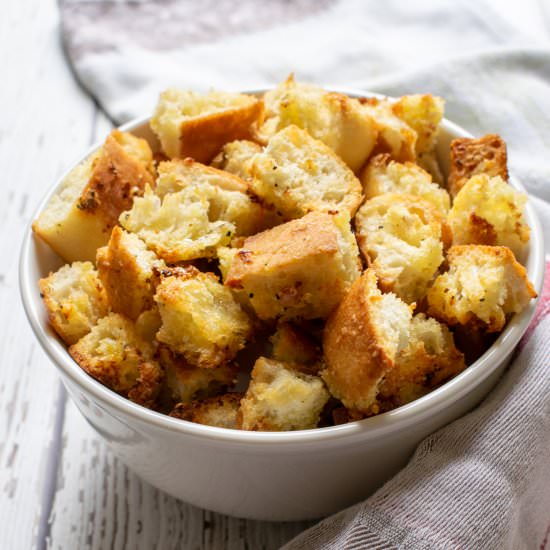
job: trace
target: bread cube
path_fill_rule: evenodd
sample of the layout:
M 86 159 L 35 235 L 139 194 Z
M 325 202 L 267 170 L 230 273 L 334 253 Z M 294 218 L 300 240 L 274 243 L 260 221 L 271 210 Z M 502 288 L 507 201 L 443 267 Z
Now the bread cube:
M 261 431 L 284 431 L 308 429 L 315 428 L 319 422 L 321 411 L 328 401 L 330 396 L 323 383 L 319 377 L 305 374 L 296 369 L 293 365 L 260 357 L 256 362 L 252 371 L 250 384 L 241 403 L 238 425 L 242 430 Z
M 162 322 L 158 308 L 155 303 L 151 308 L 142 312 L 135 321 L 135 325 L 136 331 L 139 337 L 156 347 L 159 343 L 156 339 L 156 334 L 161 329 Z
M 70 345 L 75 343 L 89 332 L 99 319 L 107 315 L 109 308 L 108 298 L 104 288 L 92 263 L 88 262 L 75 262 L 71 265 L 64 265 L 57 271 L 39 281 L 40 292 L 47 310 L 50 324 L 66 344 Z
M 236 392 L 232 392 L 188 403 L 180 403 L 171 411 L 170 416 L 184 420 L 201 424 L 229 429 L 237 429 L 237 416 L 240 406 L 240 402 L 244 394 Z
M 262 147 L 258 144 L 254 142 L 246 140 L 237 140 L 226 144 L 222 148 L 219 154 L 213 159 L 212 164 L 213 167 L 226 171 L 239 177 L 246 181 L 252 180 L 251 165 L 251 160 L 255 154 L 262 152 Z
M 53 250 L 67 262 L 83 260 L 95 261 L 96 249 L 107 244 L 113 226 L 117 224 L 119 214 L 132 205 L 133 197 L 141 195 L 146 185 L 154 184 L 154 171 L 151 149 L 145 140 L 137 138 L 131 134 L 114 130 L 107 138 L 103 146 L 71 171 L 64 179 L 59 190 L 53 195 L 45 209 L 33 223 L 33 231 L 51 246 Z
M 463 355 L 455 346 L 453 336 L 447 327 L 434 319 L 427 317 L 423 314 L 419 314 L 413 317 L 410 327 L 409 341 L 406 347 L 397 354 L 394 367 L 385 375 L 379 387 L 378 401 L 382 410 L 386 410 L 403 405 L 421 397 L 460 373 L 466 366 Z
M 489 134 L 479 138 L 457 138 L 451 142 L 450 151 L 450 169 L 447 184 L 451 196 L 455 197 L 467 181 L 474 175 L 483 174 L 490 176 L 500 176 L 503 180 L 508 181 L 507 150 L 504 140 L 498 134 Z
M 517 262 L 511 251 L 508 247 L 476 245 L 458 245 L 452 247 L 448 253 L 449 271 L 437 277 L 427 294 L 429 314 L 450 325 L 466 325 L 473 329 L 480 328 L 489 332 L 501 332 L 506 322 L 506 316 L 523 310 L 537 294 L 528 279 L 525 268 Z
M 313 212 L 300 218 L 247 238 L 242 247 L 225 259 L 231 264 L 223 268 L 226 272 L 225 284 L 232 289 L 246 291 L 251 304 L 260 319 L 325 318 L 340 301 L 352 283 L 361 274 L 357 245 L 349 225 L 349 220 L 345 214 L 336 216 L 318 212 Z
M 171 402 L 187 404 L 197 399 L 203 399 L 224 392 L 229 387 L 233 386 L 237 380 L 238 368 L 236 364 L 227 363 L 215 368 L 207 369 L 190 366 L 183 356 L 175 355 L 162 344 L 158 353 L 159 361 L 165 372 L 164 397 Z
M 369 264 L 376 272 L 380 287 L 385 291 L 391 291 L 408 303 L 416 302 L 422 298 L 443 260 L 444 245 L 449 245 L 450 233 L 444 219 L 430 203 L 412 195 L 390 193 L 376 197 L 365 202 L 355 217 L 356 234 L 360 249 Z
M 380 154 L 372 158 L 366 166 L 361 175 L 361 181 L 366 199 L 389 193 L 403 193 L 418 196 L 428 201 L 444 215 L 450 210 L 450 198 L 447 191 L 432 181 L 432 176 L 416 164 L 409 162 L 401 163 L 391 160 L 390 154 Z
M 513 188 L 498 176 L 492 177 L 484 174 L 471 177 L 456 195 L 448 217 L 448 222 L 451 226 L 453 237 L 453 244 L 475 244 L 498 245 L 509 247 L 517 257 L 521 256 L 530 237 L 530 229 L 526 222 L 524 214 L 527 196 Z
M 374 150 L 375 153 L 386 153 L 390 154 L 391 158 L 399 162 L 414 161 L 416 157 L 416 151 L 417 133 L 403 120 L 394 113 L 392 104 L 387 99 L 367 98 L 362 98 L 361 101 L 366 112 L 373 118 L 379 129 L 377 141 Z
M 436 183 L 441 186 L 445 186 L 445 179 L 441 169 L 436 151 L 430 151 L 432 152 L 418 153 L 416 161 L 417 165 L 427 172 L 432 176 L 432 180 Z
M 343 300 L 329 318 L 324 329 L 323 344 L 326 368 L 320 373 L 328 387 L 331 394 L 342 401 L 346 408 L 370 415 L 372 407 L 376 406 L 376 399 L 381 381 L 395 365 L 396 356 L 407 345 L 412 315 L 410 307 L 392 293 L 383 294 L 378 290 L 376 272 L 372 269 L 367 269 L 360 278 L 356 280 Z
M 171 158 L 180 157 L 180 158 L 191 157 L 200 162 L 209 162 L 225 143 L 235 140 L 249 139 L 254 132 L 254 127 L 263 120 L 263 102 L 255 97 L 243 94 L 214 91 L 203 94 L 191 91 L 185 91 L 172 88 L 165 91 L 161 94 L 150 123 L 152 129 L 158 137 L 165 153 Z
M 293 324 L 288 322 L 282 322 L 277 325 L 276 331 L 269 339 L 272 345 L 272 356 L 275 360 L 288 363 L 296 363 L 304 365 L 309 365 L 317 363 L 321 357 L 321 351 L 313 339 L 305 332 Z
M 397 116 L 416 132 L 417 138 L 415 146 L 416 154 L 428 153 L 434 150 L 437 140 L 439 130 L 439 126 L 444 114 L 444 101 L 442 98 L 428 94 L 423 95 L 418 94 L 400 97 L 392 106 L 393 113 Z
M 149 251 L 144 243 L 134 234 L 128 233 L 118 226 L 114 226 L 108 245 L 98 249 L 96 263 L 100 278 L 106 290 L 112 308 L 114 312 L 120 313 L 133 320 L 137 319 L 141 312 L 151 308 L 154 304 L 153 298 L 154 292 L 153 278 L 154 274 L 153 268 L 162 264 L 153 252 Z
M 158 340 L 166 344 L 175 353 L 181 354 L 190 365 L 205 368 L 214 368 L 233 359 L 239 350 L 243 348 L 251 332 L 251 322 L 233 297 L 230 290 L 219 283 L 216 276 L 210 273 L 203 273 L 193 268 L 188 268 L 185 273 L 163 278 L 156 290 L 155 300 L 158 305 L 163 324 L 157 335 Z
M 153 349 L 151 345 L 140 338 L 137 334 L 133 323 L 121 315 L 112 313 L 99 320 L 89 333 L 69 348 L 69 352 L 75 361 L 90 375 L 112 390 L 144 406 L 153 406 L 160 389 L 163 376 L 162 370 L 153 358 Z
M 358 100 L 339 93 L 329 92 L 317 86 L 296 83 L 292 75 L 288 79 L 264 95 L 267 119 L 259 132 L 269 137 L 287 126 L 294 125 L 305 130 L 314 138 L 323 142 L 329 147 L 356 173 L 367 159 L 374 147 L 377 135 L 377 126 Z
M 294 125 L 290 125 L 273 135 L 264 151 L 253 157 L 251 170 L 254 178 L 251 182 L 255 193 L 268 204 L 272 205 L 287 219 L 298 218 L 312 211 L 333 212 L 346 212 L 352 217 L 361 202 L 362 189 L 359 181 L 343 161 L 324 143 L 311 137 L 307 132 Z

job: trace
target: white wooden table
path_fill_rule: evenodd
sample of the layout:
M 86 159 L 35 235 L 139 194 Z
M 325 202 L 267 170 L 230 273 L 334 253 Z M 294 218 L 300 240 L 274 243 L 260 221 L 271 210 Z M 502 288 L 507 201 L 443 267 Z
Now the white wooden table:
M 274 524 L 234 519 L 198 509 L 163 494 L 140 480 L 114 457 L 68 399 L 55 370 L 38 346 L 24 317 L 18 293 L 17 266 L 21 238 L 39 199 L 59 174 L 96 139 L 102 138 L 111 126 L 90 98 L 79 88 L 64 59 L 59 34 L 57 10 L 54 0 L 2 0 L 0 7 L 0 392 L 0 549 L 116 549 L 239 548 L 247 549 L 276 548 L 305 528 L 307 523 Z M 512 17 L 527 29 L 536 29 L 541 20 L 521 20 L 521 15 L 531 13 L 510 3 Z

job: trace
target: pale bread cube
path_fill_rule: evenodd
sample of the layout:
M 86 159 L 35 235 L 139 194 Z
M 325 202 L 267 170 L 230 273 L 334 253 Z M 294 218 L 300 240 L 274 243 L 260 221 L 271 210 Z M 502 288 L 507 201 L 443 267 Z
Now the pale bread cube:
M 328 401 L 330 396 L 321 378 L 300 372 L 294 365 L 261 357 L 256 362 L 252 371 L 250 383 L 241 404 L 238 425 L 240 429 L 258 431 L 285 431 L 311 429 L 317 427 L 322 409 Z
M 215 157 L 211 163 L 213 167 L 226 171 L 239 177 L 246 181 L 252 180 L 251 161 L 254 155 L 262 151 L 262 147 L 257 143 L 247 140 L 237 140 L 226 144 L 222 148 L 219 154 Z
M 476 245 L 458 245 L 450 248 L 447 257 L 450 270 L 437 277 L 427 294 L 428 304 L 428 313 L 450 326 L 459 324 L 468 326 L 473 329 L 480 328 L 490 332 L 500 332 L 504 326 L 508 315 L 521 312 L 537 294 L 528 279 L 525 268 L 517 262 L 511 250 L 507 247 Z
M 321 374 L 331 394 L 342 401 L 346 408 L 366 414 L 372 413 L 372 407 L 376 406 L 376 399 L 381 381 L 395 365 L 397 354 L 407 345 L 412 315 L 410 308 L 392 293 L 382 294 L 378 288 L 376 275 L 374 269 L 367 269 L 359 279 L 354 283 L 346 296 L 329 318 L 324 329 L 323 346 L 326 367 Z
M 66 344 L 70 345 L 75 343 L 89 332 L 99 319 L 107 315 L 109 308 L 109 303 L 107 295 L 96 270 L 91 262 L 75 262 L 70 265 L 64 265 L 57 271 L 39 281 L 40 292 L 47 310 L 50 324 Z
M 376 272 L 380 286 L 385 291 L 392 291 L 408 304 L 422 299 L 444 258 L 443 253 L 445 245 L 449 245 L 450 233 L 444 219 L 431 204 L 418 197 L 404 194 L 384 194 L 369 200 L 360 208 L 355 218 L 356 234 L 360 249 L 369 264 Z
M 231 265 L 221 268 L 226 272 L 225 284 L 232 289 L 245 291 L 253 308 L 260 319 L 325 318 L 343 297 L 353 282 L 361 274 L 357 246 L 346 215 L 333 216 L 319 212 L 313 212 L 301 218 L 291 221 L 246 239 L 242 247 L 235 252 L 229 252 L 225 261 Z
M 318 362 L 321 358 L 321 352 L 318 345 L 315 342 L 307 333 L 295 325 L 289 322 L 282 322 L 277 325 L 275 333 L 269 339 L 272 345 L 272 356 L 274 360 L 290 363 L 296 363 L 304 365 L 310 365 Z
M 108 242 L 112 227 L 117 224 L 119 214 L 131 206 L 134 197 L 142 194 L 145 186 L 154 184 L 154 172 L 152 152 L 147 142 L 128 133 L 114 130 L 107 138 L 103 146 L 71 171 L 63 181 L 60 188 L 52 197 L 46 207 L 33 224 L 33 231 L 48 243 L 55 252 L 67 262 L 82 260 L 95 261 L 96 250 Z
M 237 429 L 237 417 L 240 406 L 240 402 L 244 394 L 236 392 L 232 392 L 186 403 L 180 403 L 171 411 L 170 416 L 180 419 L 205 425 L 229 429 Z
M 236 93 L 213 91 L 204 94 L 172 88 L 165 91 L 161 94 L 150 123 L 152 129 L 158 137 L 165 153 L 171 158 L 181 158 L 190 157 L 200 162 L 209 162 L 219 151 L 224 144 L 233 140 L 248 139 L 253 135 L 255 126 L 263 120 L 263 102 L 253 96 Z

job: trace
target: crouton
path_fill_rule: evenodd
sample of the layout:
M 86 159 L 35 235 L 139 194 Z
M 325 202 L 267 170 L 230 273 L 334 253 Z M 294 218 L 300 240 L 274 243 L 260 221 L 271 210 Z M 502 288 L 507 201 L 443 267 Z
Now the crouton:
M 392 159 L 401 162 L 414 161 L 416 157 L 416 149 L 417 135 L 415 130 L 393 112 L 392 104 L 387 99 L 367 98 L 361 98 L 361 102 L 365 110 L 375 121 L 379 129 L 377 141 L 374 149 L 375 153 L 389 153 Z
M 408 345 L 397 354 L 394 367 L 385 375 L 379 387 L 378 401 L 382 410 L 386 410 L 403 405 L 425 395 L 434 389 L 455 376 L 465 368 L 464 356 L 455 346 L 452 334 L 447 327 L 434 319 L 427 317 L 423 314 L 419 314 L 413 317 L 410 327 L 410 333 Z
M 104 288 L 92 263 L 88 262 L 75 262 L 71 265 L 64 265 L 57 271 L 39 281 L 40 292 L 47 310 L 50 323 L 54 329 L 66 344 L 70 345 L 75 343 L 89 332 L 99 319 L 107 315 L 109 308 L 108 298 Z
M 150 123 L 152 129 L 158 137 L 164 151 L 170 158 L 181 157 L 191 157 L 200 162 L 209 162 L 225 143 L 235 140 L 249 139 L 253 133 L 255 125 L 261 123 L 263 116 L 263 101 L 249 95 L 214 91 L 203 94 L 175 89 L 168 89 L 161 94 Z
M 444 215 L 448 213 L 450 206 L 450 197 L 445 190 L 432 181 L 431 175 L 417 165 L 411 162 L 399 163 L 392 160 L 389 154 L 380 154 L 372 158 L 366 166 L 361 175 L 361 181 L 366 199 L 388 193 L 404 193 L 418 196 L 428 201 Z
M 431 152 L 418 154 L 416 161 L 417 165 L 421 167 L 425 171 L 431 175 L 434 182 L 441 186 L 446 186 L 445 181 L 437 155 L 435 151 Z
M 251 160 L 254 155 L 262 151 L 262 147 L 254 142 L 246 140 L 238 140 L 225 144 L 218 155 L 214 158 L 211 164 L 214 167 L 226 171 L 239 177 L 246 181 L 250 181 L 252 177 L 251 168 Z
M 342 94 L 327 91 L 317 86 L 296 83 L 292 75 L 288 79 L 272 90 L 265 93 L 264 97 L 267 119 L 259 133 L 269 136 L 288 126 L 294 125 L 305 130 L 314 138 L 323 142 L 329 147 L 356 173 L 362 166 L 375 146 L 377 134 L 377 127 L 371 117 L 361 105 L 359 101 Z
M 521 256 L 530 237 L 530 230 L 524 216 L 524 212 L 527 196 L 513 188 L 498 176 L 492 177 L 484 174 L 471 177 L 456 195 L 448 217 L 448 222 L 451 226 L 453 237 L 453 244 L 475 244 L 498 245 L 509 247 L 517 257 Z
M 434 150 L 437 140 L 440 123 L 443 117 L 444 109 L 444 101 L 442 98 L 428 94 L 423 95 L 410 95 L 399 98 L 392 106 L 393 113 L 397 116 L 416 132 L 417 138 L 415 146 L 416 154 L 428 153 Z
M 286 322 L 282 322 L 277 325 L 276 331 L 269 339 L 272 345 L 272 355 L 273 359 L 283 362 L 309 365 L 318 362 L 321 356 L 319 347 L 311 337 L 305 332 L 293 324 Z
M 477 139 L 471 138 L 458 138 L 452 141 L 450 147 L 450 169 L 447 184 L 451 196 L 455 197 L 467 181 L 474 175 L 483 174 L 490 176 L 500 176 L 503 180 L 508 181 L 507 156 L 507 150 L 505 142 L 499 135 L 489 134 Z
M 345 214 L 334 216 L 317 211 L 300 218 L 247 238 L 241 248 L 229 256 L 230 266 L 222 268 L 226 271 L 225 284 L 232 289 L 243 290 L 247 293 L 251 304 L 260 319 L 325 318 L 340 301 L 352 283 L 361 274 L 357 245 L 349 225 L 349 220 Z
M 157 335 L 158 340 L 166 344 L 175 353 L 182 354 L 190 365 L 204 368 L 214 368 L 233 359 L 238 351 L 243 348 L 251 332 L 251 322 L 234 299 L 230 290 L 219 283 L 216 276 L 210 273 L 203 273 L 193 268 L 188 268 L 184 273 L 163 278 L 156 290 L 155 300 L 158 305 L 162 321 L 162 325 Z
M 133 323 L 119 314 L 113 313 L 99 320 L 89 333 L 69 348 L 69 352 L 74 359 L 87 373 L 112 390 L 127 397 L 135 402 L 149 407 L 153 405 L 159 392 L 163 376 L 162 370 L 153 358 L 153 347 L 138 336 Z
M 427 294 L 429 314 L 451 326 L 459 324 L 467 325 L 473 329 L 481 328 L 489 332 L 499 332 L 504 327 L 507 315 L 522 311 L 537 294 L 528 279 L 525 268 L 517 262 L 511 250 L 507 247 L 476 245 L 457 245 L 448 250 L 449 271 L 437 277 Z
M 367 269 L 359 279 L 353 284 L 348 293 L 326 322 L 323 338 L 323 347 L 326 366 L 321 375 L 333 396 L 341 400 L 345 407 L 368 415 L 375 404 L 380 382 L 394 366 L 397 354 L 407 345 L 412 314 L 410 308 L 392 293 L 382 295 L 377 286 L 377 279 L 374 269 Z
M 151 309 L 145 310 L 139 315 L 135 321 L 135 325 L 136 331 L 139 337 L 156 347 L 158 343 L 156 340 L 156 333 L 161 329 L 162 322 L 158 308 L 155 303 Z
M 216 368 L 208 369 L 193 367 L 181 356 L 175 355 L 165 346 L 161 345 L 158 354 L 159 361 L 165 372 L 164 396 L 168 401 L 187 404 L 195 400 L 209 397 L 224 391 L 235 384 L 237 380 L 238 368 L 235 363 L 227 363 Z
M 430 203 L 412 195 L 390 193 L 368 200 L 359 210 L 355 218 L 356 234 L 360 249 L 371 267 L 376 271 L 380 287 L 385 291 L 391 291 L 408 303 L 416 302 L 422 298 L 443 260 L 444 244 L 449 245 L 450 233 L 444 219 Z
M 251 169 L 253 177 L 251 184 L 256 194 L 268 204 L 272 205 L 287 219 L 298 218 L 311 211 L 334 212 L 346 212 L 352 217 L 361 202 L 362 189 L 359 181 L 343 161 L 324 143 L 311 137 L 306 131 L 291 125 L 273 135 L 264 151 L 253 157 Z
M 154 303 L 153 268 L 161 263 L 153 252 L 149 251 L 144 243 L 134 234 L 128 233 L 118 226 L 114 226 L 108 245 L 97 250 L 96 263 L 100 278 L 106 290 L 113 311 L 124 315 L 133 320 L 137 319 L 141 312 L 151 308 Z
M 261 431 L 284 431 L 310 429 L 317 427 L 322 409 L 328 401 L 330 396 L 323 383 L 319 377 L 305 374 L 295 369 L 293 365 L 260 357 L 256 362 L 251 373 L 251 380 L 241 404 L 240 412 L 238 416 L 238 427 L 244 430 Z
M 230 429 L 237 429 L 237 416 L 239 409 L 241 400 L 244 394 L 236 392 L 232 392 L 188 403 L 181 403 L 177 404 L 170 414 L 172 417 L 205 425 Z
M 151 149 L 146 141 L 130 134 L 114 130 L 107 138 L 103 146 L 69 173 L 61 184 L 60 188 L 53 196 L 44 210 L 33 224 L 33 231 L 46 242 L 60 256 L 67 262 L 82 260 L 95 261 L 96 250 L 108 242 L 112 227 L 116 224 L 120 213 L 130 207 L 134 196 L 141 196 L 146 184 L 154 185 L 154 172 Z

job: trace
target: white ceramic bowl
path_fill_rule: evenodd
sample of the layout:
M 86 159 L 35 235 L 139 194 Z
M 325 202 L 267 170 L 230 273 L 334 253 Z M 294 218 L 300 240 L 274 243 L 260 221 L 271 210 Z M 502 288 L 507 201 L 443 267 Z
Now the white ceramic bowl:
M 24 306 L 31 325 L 41 345 L 58 369 L 69 394 L 87 420 L 107 442 L 114 453 L 144 480 L 174 496 L 198 506 L 233 516 L 267 520 L 296 520 L 320 517 L 337 511 L 366 497 L 405 465 L 418 443 L 429 434 L 470 410 L 489 392 L 501 374 L 514 348 L 525 331 L 535 311 L 535 300 L 520 314 L 513 317 L 492 347 L 461 374 L 428 395 L 396 410 L 357 422 L 314 430 L 279 433 L 246 432 L 205 426 L 175 419 L 146 409 L 116 394 L 89 376 L 72 360 L 65 347 L 49 327 L 37 284 L 38 279 L 59 267 L 62 262 L 46 245 L 33 237 L 29 226 L 23 243 L 20 264 L 20 287 Z M 532 231 L 526 264 L 529 277 L 539 294 L 543 283 L 544 256 L 541 228 L 532 206 L 528 203 L 526 217 Z M 444 171 L 448 170 L 448 152 L 451 139 L 470 134 L 445 119 L 439 141 L 438 154 Z M 156 148 L 158 144 L 144 117 L 121 127 L 147 139 Z M 53 186 L 38 208 L 35 217 L 44 207 L 64 176 Z M 376 95 L 366 92 L 336 89 L 351 96 Z M 511 185 L 523 190 L 522 186 L 512 178 Z

